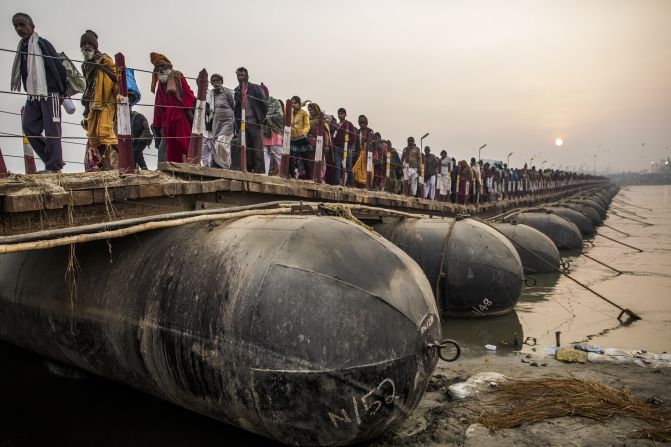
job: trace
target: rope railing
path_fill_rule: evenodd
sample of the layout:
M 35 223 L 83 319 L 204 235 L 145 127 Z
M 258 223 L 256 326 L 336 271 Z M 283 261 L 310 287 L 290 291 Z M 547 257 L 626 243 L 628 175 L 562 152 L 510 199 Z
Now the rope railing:
M 533 195 L 541 191 L 533 191 L 527 186 L 523 186 L 523 182 L 518 182 L 519 189 L 500 190 L 497 194 L 501 196 L 517 194 L 518 197 L 523 197 Z M 579 186 L 582 181 L 568 180 L 565 182 L 561 182 L 557 186 L 545 188 L 544 192 L 560 191 L 570 187 Z M 315 164 L 314 160 L 306 159 L 291 154 L 287 157 L 292 160 L 300 160 L 308 163 Z M 0 137 L 22 137 L 21 135 L 15 134 L 9 134 L 5 132 L 0 132 Z M 246 147 L 247 151 L 265 152 L 265 148 Z M 375 191 L 389 192 L 386 183 L 383 183 L 379 189 L 372 189 Z M 373 174 L 374 178 L 379 179 L 383 181 L 387 179 L 386 175 L 377 175 Z M 234 148 L 239 151 L 243 147 L 235 143 L 230 143 L 231 148 Z M 325 165 L 334 169 L 337 165 L 328 163 L 328 161 L 324 161 Z M 158 157 L 158 154 L 147 153 L 143 152 L 143 155 L 147 155 L 153 157 Z M 80 162 L 63 160 L 69 163 L 79 164 L 83 165 L 84 163 Z M 23 158 L 23 156 L 13 155 L 7 155 L 8 157 L 17 158 Z M 455 203 L 450 198 L 446 202 Z M 309 175 L 308 177 L 298 180 L 309 180 Z M 395 178 L 394 180 L 400 182 L 402 179 Z M 189 137 L 173 137 L 176 138 L 191 138 Z M 450 191 L 449 197 L 454 192 Z M 417 183 L 423 183 L 420 179 Z M 401 166 L 397 164 L 394 166 L 398 167 Z M 358 184 L 354 187 L 357 187 L 362 184 Z M 483 201 L 484 203 L 491 200 Z M 86 139 L 84 136 L 80 138 Z
M 63 137 L 47 136 L 41 135 L 43 136 L 31 137 L 29 138 L 50 139 L 73 140 L 88 140 L 88 137 L 72 136 Z M 0 131 L 0 138 L 23 138 L 24 135 Z M 192 139 L 191 135 L 186 136 L 163 136 L 159 139 Z M 247 150 L 262 152 L 266 152 L 266 148 L 257 148 L 246 146 Z M 336 164 L 329 164 L 327 160 L 322 160 L 326 166 L 336 168 Z M 398 168 L 404 166 L 401 164 L 391 162 L 391 166 Z M 305 161 L 305 158 L 292 156 L 290 154 L 290 158 L 299 159 Z M 387 178 L 387 175 L 375 175 L 376 178 Z M 132 141 L 142 140 L 145 138 L 131 138 Z M 242 147 L 231 142 L 230 145 L 233 147 Z M 331 148 L 326 152 L 331 153 L 334 148 Z M 314 162 L 315 160 L 312 159 L 308 161 Z M 258 125 L 262 127 L 267 127 L 262 125 Z M 564 178 L 564 180 L 568 180 L 568 178 Z
M 365 137 L 361 137 L 359 132 L 353 131 L 343 128 L 337 125 L 330 127 L 317 128 L 317 136 L 310 134 L 312 150 L 308 150 L 309 156 L 299 156 L 290 150 L 287 154 L 287 143 L 282 149 L 282 160 L 288 164 L 294 164 L 298 161 L 306 164 L 306 174 L 312 171 L 314 180 L 320 183 L 325 180 L 317 171 L 323 169 L 340 170 L 341 177 L 351 175 L 352 171 L 346 168 L 349 164 L 346 160 L 352 159 L 353 168 L 360 156 L 366 156 L 368 160 L 364 159 L 368 179 L 365 186 L 368 189 L 383 191 L 387 189 L 387 179 L 407 183 L 407 180 L 391 173 L 399 171 L 404 165 L 393 162 L 389 153 L 377 147 L 380 141 L 389 141 L 384 139 L 378 140 L 371 138 L 372 132 Z M 495 180 L 494 176 L 484 178 L 478 183 L 473 182 L 477 192 L 473 195 L 477 197 L 483 194 L 493 193 L 494 199 L 520 193 L 526 195 L 563 188 L 574 182 L 573 175 L 563 172 L 553 171 L 554 178 L 531 179 L 536 171 L 529 171 L 529 175 L 518 182 L 507 180 L 516 170 L 509 169 L 501 174 L 501 178 Z M 347 159 L 343 162 L 343 166 L 337 166 L 333 158 L 334 150 L 343 150 L 334 146 L 323 146 L 321 142 L 317 143 L 320 135 L 323 139 L 326 128 L 333 137 L 339 130 L 354 136 Z M 178 139 L 189 139 L 189 156 L 187 161 L 192 164 L 200 163 L 202 139 L 206 137 L 202 128 L 198 133 L 196 123 L 194 123 L 191 135 L 178 136 L 174 135 L 163 135 L 159 138 L 168 141 Z M 185 79 L 196 80 L 198 84 L 197 101 L 194 107 L 175 105 L 154 104 L 138 103 L 133 106 L 164 108 L 184 109 L 197 111 L 195 107 L 200 107 L 204 112 L 204 101 L 207 91 L 206 71 L 202 70 L 197 78 L 182 75 Z M 267 148 L 250 147 L 246 144 L 245 131 L 241 135 L 236 135 L 234 140 L 230 144 L 231 152 L 236 149 L 240 158 L 241 170 L 246 171 L 246 151 L 259 152 L 266 152 Z M 286 139 L 287 131 L 291 124 L 291 112 L 285 108 L 284 127 L 283 132 L 261 123 L 248 122 L 243 118 L 235 118 L 236 130 L 253 126 L 277 133 L 282 133 Z M 79 137 L 45 136 L 28 136 L 29 142 L 31 138 L 46 139 L 50 138 L 59 139 L 64 143 L 87 146 L 87 144 L 76 140 L 89 140 L 89 137 Z M 425 182 L 424 161 L 424 155 L 420 153 L 422 161 L 421 169 L 417 169 L 417 187 L 420 197 L 424 195 L 422 190 Z M 131 68 L 137 72 L 154 74 L 154 70 L 148 70 L 125 66 L 124 56 L 119 53 L 116 57 L 116 63 L 121 73 L 126 68 Z M 226 89 L 242 95 L 243 111 L 246 98 L 251 98 L 260 101 L 269 102 L 269 99 L 257 98 L 246 93 L 246 89 L 242 87 L 242 93 L 228 87 L 222 86 Z M 128 111 L 128 104 L 122 96 L 120 101 L 96 101 L 100 104 L 115 104 L 121 110 L 124 106 Z M 118 135 L 120 144 L 119 152 L 121 157 L 121 143 L 129 145 L 136 139 L 129 135 Z M 0 132 L 0 137 L 7 138 L 24 138 L 24 135 Z M 1 94 L 6 94 L 28 96 L 28 93 L 0 90 Z M 25 54 L 29 53 L 0 47 L 0 52 Z M 71 61 L 101 66 L 105 65 L 89 61 L 70 59 Z M 332 121 L 323 121 L 323 114 L 319 118 L 319 125 L 332 125 Z M 21 116 L 20 113 L 0 110 L 0 113 Z M 447 193 L 448 201 L 452 201 L 449 197 L 454 195 L 454 186 Z M 451 179 L 455 173 L 443 174 L 437 171 L 433 176 L 448 175 Z M 80 123 L 61 121 L 65 124 L 81 126 Z M 314 160 L 315 152 L 322 154 L 320 160 Z M 365 142 L 366 150 L 360 150 L 358 145 Z M 128 164 L 128 153 L 124 152 L 125 163 Z M 283 172 L 282 176 L 289 177 L 289 172 Z M 460 193 L 458 182 L 456 186 L 457 194 Z M 197 150 L 191 151 L 194 146 L 194 137 Z M 40 55 L 44 57 L 61 58 L 54 56 Z M 399 152 L 394 147 L 387 150 Z M 158 155 L 147 153 L 146 155 L 158 157 Z M 510 183 L 515 188 L 508 188 Z M 415 182 L 413 174 L 411 182 Z M 518 192 L 517 186 L 519 182 L 520 187 Z M 286 107 L 291 107 L 287 101 Z M 128 166 L 124 169 L 133 169 Z M 95 101 L 91 99 L 82 101 Z M 371 162 L 371 154 L 374 158 Z M 356 182 L 357 186 L 362 183 Z

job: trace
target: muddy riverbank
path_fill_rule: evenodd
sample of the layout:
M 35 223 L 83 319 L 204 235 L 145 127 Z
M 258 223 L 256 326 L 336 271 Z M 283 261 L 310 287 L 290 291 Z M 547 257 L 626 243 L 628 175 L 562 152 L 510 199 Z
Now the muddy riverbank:
M 557 418 L 512 429 L 499 430 L 493 433 L 472 421 L 483 409 L 478 397 L 454 401 L 448 390 L 449 385 L 464 381 L 475 374 L 483 372 L 497 372 L 510 378 L 527 379 L 571 377 L 591 380 L 617 388 L 628 387 L 638 398 L 661 404 L 661 408 L 668 408 L 671 403 L 671 368 L 643 368 L 633 365 L 565 364 L 542 355 L 520 353 L 516 355 L 491 355 L 473 358 L 465 358 L 453 364 L 440 362 L 422 402 L 409 419 L 398 429 L 371 444 L 376 447 L 417 446 L 433 447 L 459 445 L 476 447 L 509 445 L 522 446 L 538 446 L 561 445 L 582 446 L 595 445 L 648 446 L 657 445 L 652 441 L 636 438 L 635 432 L 644 426 L 634 419 L 617 417 L 604 423 L 582 418 Z

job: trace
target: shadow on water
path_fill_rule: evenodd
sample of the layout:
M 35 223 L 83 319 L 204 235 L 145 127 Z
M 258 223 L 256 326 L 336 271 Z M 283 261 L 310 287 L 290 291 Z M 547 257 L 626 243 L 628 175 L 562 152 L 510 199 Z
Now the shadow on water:
M 5 343 L 0 342 L 0 394 L 2 401 L 0 408 L 0 446 L 23 446 L 56 445 L 105 447 L 110 446 L 145 446 L 149 445 L 174 446 L 194 445 L 203 446 L 238 445 L 275 446 L 279 444 L 207 417 L 199 415 L 126 386 L 50 363 L 40 356 Z
M 518 302 L 518 310 L 524 309 L 525 303 L 529 303 L 546 300 L 551 298 L 554 292 L 561 275 L 562 274 L 558 272 L 553 273 L 547 273 L 531 275 L 536 280 L 533 286 L 523 288 L 522 293 Z
M 442 324 L 443 337 L 454 339 L 461 345 L 463 355 L 481 355 L 485 349 L 484 344 L 495 345 L 497 353 L 509 353 L 520 348 L 524 340 L 523 329 L 516 311 L 503 315 L 489 318 L 471 319 L 443 319 Z M 515 347 L 515 340 L 516 336 L 518 341 L 518 348 Z

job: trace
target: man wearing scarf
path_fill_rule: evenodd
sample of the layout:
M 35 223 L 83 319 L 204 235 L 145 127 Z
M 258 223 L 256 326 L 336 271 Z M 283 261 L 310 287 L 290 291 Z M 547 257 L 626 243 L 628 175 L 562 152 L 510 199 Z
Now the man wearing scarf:
M 268 87 L 262 82 L 260 85 L 268 99 L 268 110 L 264 120 L 263 135 L 265 175 L 277 175 L 281 164 L 281 160 L 283 144 L 284 116 L 285 115 L 284 104 L 279 100 L 269 95 Z
M 310 129 L 310 122 L 308 113 L 302 107 L 301 98 L 294 95 L 291 99 L 292 116 L 290 150 L 290 172 L 295 179 L 304 179 L 308 178 L 306 165 L 309 158 L 309 153 L 312 149 L 307 137 Z
M 246 151 L 247 167 L 248 172 L 265 173 L 265 167 L 263 147 L 263 135 L 262 124 L 268 110 L 268 103 L 267 98 L 262 88 L 258 85 L 249 82 L 249 76 L 246 68 L 241 67 L 236 70 L 236 74 L 239 84 L 235 89 L 235 123 L 236 135 L 240 135 L 242 104 L 242 86 L 246 84 L 247 92 L 247 99 L 245 112 L 246 140 L 247 153 Z M 238 139 L 238 144 L 235 151 L 234 164 L 234 169 L 240 169 L 240 144 Z
M 84 60 L 82 67 L 82 71 L 86 79 L 86 88 L 82 96 L 82 103 L 84 107 L 82 125 L 87 132 L 89 149 L 97 151 L 100 158 L 99 169 L 104 170 L 118 169 L 118 143 L 115 131 L 117 80 L 116 67 L 111 57 L 98 51 L 98 37 L 95 32 L 88 30 L 80 37 L 80 46 Z
M 466 160 L 460 160 L 458 166 L 458 184 L 457 203 L 462 204 L 467 204 L 469 199 L 471 182 L 473 174 Z
M 377 191 L 383 191 L 386 180 L 386 156 L 388 149 L 386 145 L 386 141 L 383 141 L 379 132 L 375 132 L 374 136 L 373 151 L 373 168 L 374 172 L 373 185 L 373 189 Z
M 152 126 L 156 133 L 156 139 L 160 145 L 161 138 L 166 142 L 166 161 L 182 163 L 188 154 L 189 143 L 191 134 L 193 117 L 194 95 L 182 73 L 173 69 L 172 63 L 164 55 L 152 52 L 150 56 L 150 61 L 155 68 L 153 73 L 151 90 L 155 95 L 154 117 Z
M 403 169 L 401 159 L 397 150 L 393 148 L 391 141 L 387 139 L 387 147 L 388 153 L 391 155 L 390 160 L 390 175 L 384 188 L 389 192 L 396 194 L 400 194 L 402 189 Z
M 32 147 L 45 165 L 45 170 L 39 172 L 60 172 L 64 164 L 62 156 L 61 133 L 61 117 L 60 108 L 67 84 L 66 71 L 53 45 L 35 32 L 35 26 L 30 16 L 24 13 L 16 13 L 12 19 L 15 30 L 21 39 L 18 46 L 11 73 L 11 91 L 20 91 L 22 82 L 28 96 L 22 115 L 22 128 Z
M 421 153 L 420 148 L 416 146 L 415 141 L 413 137 L 408 137 L 407 142 L 408 145 L 403 149 L 401 160 L 404 167 L 404 182 L 406 182 L 406 193 L 409 192 L 412 197 L 416 196 L 419 179 L 419 174 L 421 162 Z
M 356 145 L 358 156 L 354 164 L 353 169 L 354 179 L 358 188 L 365 188 L 367 184 L 367 155 L 369 150 L 373 150 L 374 138 L 374 131 L 368 127 L 368 118 L 364 115 L 360 115 L 358 121 L 360 128 L 357 134 Z
M 347 110 L 342 107 L 338 109 L 338 119 L 339 121 L 335 127 L 335 131 L 333 135 L 335 174 L 336 184 L 340 184 L 342 176 L 346 176 L 346 185 L 350 187 L 354 187 L 354 180 L 352 171 L 353 149 L 355 147 L 357 136 L 357 130 L 353 124 L 346 119 Z M 344 150 L 346 139 L 348 143 L 347 159 L 345 162 L 345 169 L 342 169 L 342 161 L 345 155 Z
M 230 144 L 233 137 L 234 129 L 234 97 L 232 91 L 223 87 L 224 80 L 222 75 L 216 73 L 211 75 L 210 81 L 213 88 L 208 91 L 206 99 L 206 131 L 203 140 L 203 146 L 201 164 L 204 166 L 210 166 L 228 169 L 231 163 L 230 156 Z
M 435 200 L 436 186 L 436 175 L 438 172 L 438 162 L 435 155 L 431 154 L 430 147 L 426 146 L 424 149 L 425 156 L 424 157 L 424 177 L 422 180 L 424 183 L 424 198 L 426 199 Z
M 310 129 L 308 133 L 308 137 L 312 150 L 310 154 L 310 162 L 308 165 L 308 178 L 314 178 L 313 170 L 315 165 L 312 161 L 323 161 L 319 175 L 320 181 L 324 181 L 328 164 L 333 165 L 333 161 L 331 147 L 331 135 L 329 123 L 327 118 L 322 112 L 320 107 L 317 103 L 311 102 L 308 106 Z M 323 138 L 322 153 L 321 160 L 315 160 L 317 143 L 320 126 Z M 322 114 L 322 124 L 319 123 L 319 118 Z

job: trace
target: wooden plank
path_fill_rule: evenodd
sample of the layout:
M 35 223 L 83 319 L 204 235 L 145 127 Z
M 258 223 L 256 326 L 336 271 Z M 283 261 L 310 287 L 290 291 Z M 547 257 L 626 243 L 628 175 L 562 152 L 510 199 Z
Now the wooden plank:
M 181 194 L 182 194 L 183 190 L 182 189 L 182 183 L 176 182 L 169 182 L 171 183 L 166 183 L 162 184 L 162 195 L 171 196 L 175 196 Z
M 262 177 L 266 176 L 260 174 L 245 173 L 238 171 L 198 166 L 180 163 L 164 162 L 158 165 L 159 170 L 176 174 L 182 174 L 201 177 L 220 178 L 225 178 L 235 180 L 254 180 L 254 176 Z
M 184 183 L 182 185 L 182 193 L 185 194 L 198 194 L 202 192 L 202 189 L 201 182 L 193 181 L 192 182 Z
M 159 183 L 153 183 L 151 184 L 139 185 L 140 191 L 140 198 L 159 197 L 163 195 L 163 185 Z
M 243 190 L 243 186 L 242 181 L 238 180 L 230 180 L 230 185 L 229 190 L 234 192 L 237 191 L 241 191 Z
M 14 213 L 38 210 L 43 208 L 42 200 L 39 194 L 22 194 L 20 195 L 15 195 L 5 196 L 3 200 L 3 210 L 8 213 Z
M 90 205 L 94 203 L 93 192 L 92 190 L 82 190 L 80 191 L 70 191 L 71 201 L 74 206 L 83 206 Z
M 246 190 L 250 192 L 263 193 L 265 193 L 264 185 L 263 183 L 255 182 L 246 182 Z
M 222 190 L 224 183 L 228 188 L 228 180 L 223 179 L 211 180 L 201 182 L 201 187 L 202 193 L 211 193 Z
M 129 192 L 128 187 L 124 186 L 120 186 L 122 187 L 109 188 L 111 195 L 112 200 L 115 201 L 124 201 L 129 199 Z

